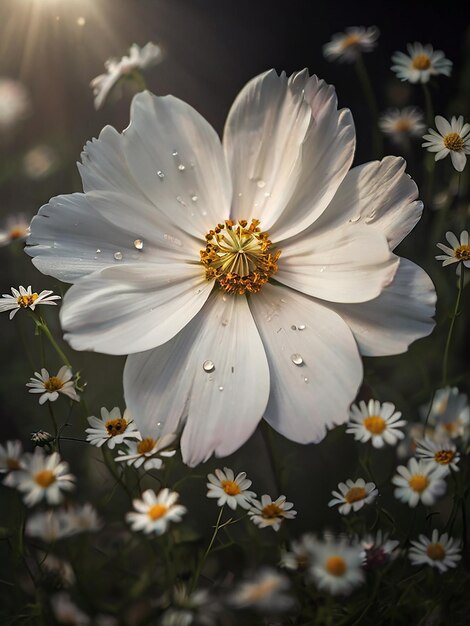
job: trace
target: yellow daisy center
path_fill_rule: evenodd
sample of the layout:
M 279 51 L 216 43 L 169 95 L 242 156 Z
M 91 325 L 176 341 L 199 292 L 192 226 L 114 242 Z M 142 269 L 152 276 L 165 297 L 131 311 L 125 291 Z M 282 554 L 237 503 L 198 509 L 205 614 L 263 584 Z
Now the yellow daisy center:
M 11 240 L 16 240 L 24 237 L 28 235 L 28 230 L 23 227 L 17 226 L 10 229 L 9 234 L 10 241 Z
M 444 146 L 448 149 L 452 151 L 462 151 L 465 146 L 465 142 L 461 136 L 456 132 L 452 132 L 445 135 L 443 139 Z
M 339 577 L 345 574 L 347 569 L 347 565 L 345 561 L 341 556 L 333 555 L 326 560 L 325 564 L 325 568 L 328 573 L 334 576 Z
M 200 251 L 201 262 L 205 268 L 206 279 L 216 281 L 221 289 L 227 293 L 243 295 L 247 291 L 253 293 L 259 292 L 261 288 L 278 269 L 277 263 L 281 251 L 270 252 L 272 244 L 267 233 L 261 232 L 259 225 L 259 220 L 253 219 L 248 227 L 247 220 L 239 220 L 237 225 L 230 219 L 218 225 L 207 233 L 205 237 L 207 243 L 205 249 Z
M 382 433 L 386 428 L 386 421 L 381 417 L 376 415 L 367 417 L 363 420 L 363 424 L 366 429 L 374 435 L 378 435 Z
M 12 471 L 20 469 L 20 464 L 18 460 L 10 457 L 6 459 L 6 465 L 8 469 Z
M 459 245 L 454 251 L 454 253 L 455 257 L 463 261 L 467 261 L 470 260 L 470 245 Z
M 428 477 L 422 474 L 415 474 L 411 476 L 408 482 L 409 485 L 412 490 L 419 493 L 423 492 L 429 485 L 429 481 Z
M 410 119 L 405 118 L 401 118 L 395 121 L 395 131 L 398 132 L 406 132 L 410 131 L 413 126 L 413 124 Z
M 55 391 L 60 390 L 63 386 L 64 383 L 58 377 L 52 376 L 44 383 L 44 388 L 48 391 Z
M 352 487 L 345 495 L 344 497 L 347 503 L 351 504 L 358 501 L 363 500 L 366 496 L 366 490 L 362 487 Z
M 164 516 L 168 510 L 168 506 L 161 504 L 153 504 L 149 509 L 147 513 L 149 517 L 152 521 L 154 521 Z
M 343 39 L 342 44 L 342 48 L 345 49 L 358 44 L 362 41 L 359 35 L 355 34 L 350 34 Z
M 276 504 L 272 503 L 265 506 L 262 510 L 262 517 L 268 519 L 274 519 L 279 517 L 283 517 L 284 512 L 283 509 Z
M 154 448 L 157 442 L 155 439 L 151 438 L 145 438 L 137 444 L 137 452 L 142 455 L 151 452 Z
M 429 56 L 426 54 L 422 53 L 415 56 L 412 61 L 412 65 L 413 69 L 420 70 L 426 70 L 430 68 L 431 66 L 431 60 Z
M 225 480 L 221 482 L 221 485 L 225 493 L 231 496 L 239 495 L 241 491 L 239 486 L 235 481 Z
M 37 484 L 43 488 L 47 488 L 56 481 L 56 478 L 53 471 L 48 469 L 45 469 L 40 471 L 35 474 L 34 479 Z
M 279 585 L 279 581 L 274 578 L 270 578 L 252 587 L 246 595 L 246 599 L 254 602 L 269 596 L 277 589 Z
M 450 435 L 456 433 L 459 427 L 458 421 L 455 421 L 451 422 L 443 423 L 442 426 L 446 432 Z
M 126 430 L 127 426 L 127 420 L 124 418 L 116 418 L 118 419 L 113 419 L 106 421 L 105 425 L 108 435 L 112 437 L 118 435 L 122 433 Z
M 436 462 L 443 465 L 447 465 L 449 464 L 454 460 L 455 456 L 455 452 L 451 450 L 441 450 L 437 452 L 436 451 L 434 458 Z
M 31 294 L 21 295 L 17 297 L 17 302 L 20 308 L 26 308 L 30 306 L 37 300 L 39 296 L 37 293 L 35 293 Z
M 445 558 L 446 554 L 444 547 L 439 543 L 432 543 L 427 546 L 426 553 L 429 558 L 435 561 L 441 561 Z

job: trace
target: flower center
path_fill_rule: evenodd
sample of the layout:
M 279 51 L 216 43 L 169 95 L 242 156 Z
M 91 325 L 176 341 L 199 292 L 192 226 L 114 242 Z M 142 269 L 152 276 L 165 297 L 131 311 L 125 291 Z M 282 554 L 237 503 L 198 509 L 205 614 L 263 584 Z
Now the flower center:
M 20 469 L 20 464 L 18 460 L 10 457 L 6 459 L 6 465 L 8 469 L 12 471 Z
M 35 474 L 34 479 L 37 484 L 43 488 L 47 488 L 57 480 L 52 470 L 45 469 L 40 471 Z
M 350 34 L 343 39 L 342 44 L 343 49 L 345 49 L 349 47 L 354 46 L 360 43 L 361 39 L 357 34 Z
M 279 581 L 274 578 L 269 578 L 266 580 L 261 582 L 250 589 L 247 595 L 247 599 L 253 602 L 264 598 L 271 595 L 277 589 L 279 585 Z
M 436 452 L 434 457 L 436 462 L 443 465 L 447 465 L 449 464 L 454 460 L 455 456 L 455 452 L 451 450 L 441 450 L 437 452 Z
M 168 509 L 169 508 L 165 505 L 161 504 L 155 504 L 149 508 L 148 513 L 149 518 L 153 521 L 154 521 L 164 516 Z
M 31 294 L 21 295 L 17 297 L 17 302 L 20 308 L 26 308 L 32 305 L 37 299 L 39 297 L 37 293 L 35 293 Z
M 137 444 L 137 451 L 138 453 L 143 455 L 152 451 L 156 445 L 157 441 L 155 439 L 151 438 L 145 438 Z
M 44 388 L 48 391 L 55 391 L 60 390 L 63 386 L 63 382 L 58 377 L 52 376 L 44 383 Z
M 470 245 L 460 245 L 454 250 L 454 254 L 456 258 L 466 261 L 470 260 Z
M 457 422 L 458 421 L 455 421 L 451 422 L 443 423 L 442 426 L 446 432 L 450 435 L 454 434 L 458 429 L 459 425 Z
M 366 490 L 362 487 L 352 487 L 345 495 L 344 497 L 347 503 L 351 504 L 352 503 L 362 500 L 366 497 Z
M 452 132 L 447 134 L 443 137 L 443 141 L 446 148 L 452 151 L 461 151 L 465 148 L 465 143 L 461 136 L 456 132 Z
M 412 67 L 417 70 L 425 70 L 429 69 L 431 65 L 431 61 L 430 57 L 426 54 L 422 53 L 415 56 L 412 61 Z
M 105 427 L 109 436 L 113 437 L 125 431 L 127 427 L 127 420 L 123 418 L 119 418 L 115 419 L 109 420 L 105 423 Z
M 386 428 L 386 422 L 382 417 L 378 416 L 369 416 L 364 419 L 363 422 L 364 427 L 370 432 L 375 435 L 381 434 Z
M 412 490 L 419 493 L 423 492 L 429 484 L 429 480 L 427 476 L 420 474 L 413 474 L 409 480 L 409 485 Z
M 261 288 L 278 269 L 277 262 L 280 255 L 280 251 L 269 252 L 272 245 L 268 233 L 261 232 L 259 226 L 259 220 L 253 219 L 248 227 L 247 220 L 239 220 L 237 225 L 231 220 L 227 220 L 208 232 L 205 237 L 207 243 L 205 249 L 200 251 L 201 263 L 205 266 L 207 280 L 215 280 L 224 292 L 242 295 L 247 291 L 253 293 L 259 292 Z
M 328 558 L 325 563 L 325 568 L 328 573 L 334 576 L 338 577 L 343 576 L 347 569 L 346 561 L 342 557 L 334 555 Z
M 278 517 L 283 517 L 283 509 L 274 503 L 273 503 L 266 505 L 262 510 L 262 517 L 268 519 L 274 519 Z
M 446 554 L 445 550 L 440 543 L 432 543 L 427 546 L 426 553 L 429 558 L 435 561 L 441 561 L 445 558 Z
M 406 132 L 410 131 L 412 127 L 412 123 L 409 119 L 401 118 L 396 121 L 395 126 L 395 130 L 398 132 Z
M 225 480 L 221 482 L 221 485 L 225 493 L 231 496 L 239 495 L 241 491 L 239 486 L 235 481 Z
M 17 226 L 10 229 L 9 234 L 10 241 L 11 240 L 16 240 L 24 237 L 28 235 L 28 230 L 23 227 L 21 227 Z

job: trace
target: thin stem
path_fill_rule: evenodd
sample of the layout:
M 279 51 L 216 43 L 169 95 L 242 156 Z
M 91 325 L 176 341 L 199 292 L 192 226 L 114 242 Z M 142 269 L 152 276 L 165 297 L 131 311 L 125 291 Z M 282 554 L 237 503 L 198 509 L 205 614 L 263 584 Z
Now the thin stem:
M 52 423 L 54 432 L 54 438 L 57 449 L 57 450 L 60 454 L 60 446 L 59 439 L 58 434 L 59 436 L 59 430 L 56 418 L 55 417 L 51 403 L 52 402 L 48 402 L 48 408 Z
M 462 294 L 464 286 L 464 268 L 465 267 L 461 266 L 461 271 L 459 279 L 458 286 L 457 296 L 453 313 L 451 319 L 449 330 L 447 337 L 444 354 L 443 364 L 442 387 L 446 387 L 448 378 L 448 364 L 450 348 L 454 327 L 456 319 L 459 314 L 459 310 L 461 299 Z
M 221 526 L 220 522 L 224 511 L 223 505 L 220 509 L 216 523 L 214 527 L 214 531 L 208 546 L 196 569 L 191 587 L 191 592 L 195 589 L 201 572 L 204 564 L 211 550 L 219 530 Z
M 46 336 L 49 341 L 51 345 L 65 365 L 71 368 L 71 365 L 66 355 L 61 349 L 54 338 L 45 320 L 38 313 L 37 315 L 34 311 L 33 315 L 38 329 Z
M 428 87 L 426 83 L 422 83 L 423 90 L 425 103 L 426 119 L 429 126 L 432 126 L 434 122 L 434 114 L 431 95 Z
M 356 71 L 369 107 L 373 123 L 371 126 L 372 130 L 372 139 L 374 147 L 374 152 L 376 157 L 380 158 L 383 152 L 382 139 L 378 126 L 378 109 L 374 93 L 362 55 L 360 53 L 355 64 Z

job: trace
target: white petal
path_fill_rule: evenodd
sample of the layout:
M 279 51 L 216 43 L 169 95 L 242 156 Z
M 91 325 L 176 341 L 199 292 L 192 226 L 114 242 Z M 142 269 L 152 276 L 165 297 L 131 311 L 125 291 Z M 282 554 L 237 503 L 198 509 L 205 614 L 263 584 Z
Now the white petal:
M 271 392 L 265 418 L 276 430 L 288 438 L 301 443 L 318 442 L 324 437 L 328 428 L 348 421 L 349 405 L 353 401 L 362 380 L 362 365 L 357 346 L 352 334 L 345 322 L 337 315 L 319 303 L 288 288 L 266 284 L 261 292 L 250 298 L 250 307 L 261 335 L 268 358 L 271 378 Z
M 366 356 L 379 356 L 403 353 L 413 341 L 429 334 L 434 328 L 433 316 L 435 312 L 436 293 L 432 282 L 426 272 L 407 259 L 400 259 L 400 264 L 392 284 L 384 289 L 379 297 L 371 301 L 353 305 L 335 304 L 327 305 L 342 316 L 353 332 L 362 354 Z
M 354 154 L 355 136 L 353 123 L 349 110 L 338 111 L 334 88 L 321 81 L 315 76 L 309 77 L 306 70 L 293 75 L 288 80 L 284 73 L 280 77 L 273 69 L 250 81 L 236 99 L 229 114 L 224 133 L 224 145 L 233 180 L 232 218 L 240 219 L 260 218 L 262 230 L 268 230 L 273 241 L 299 233 L 322 213 L 350 166 Z
M 436 128 L 442 136 L 444 136 L 452 131 L 451 125 L 444 117 L 440 116 L 436 116 L 435 119 Z
M 66 294 L 61 311 L 61 321 L 66 339 L 74 349 L 96 351 L 111 354 L 129 354 L 150 349 L 168 341 L 186 325 L 201 308 L 209 295 L 213 285 L 206 280 L 199 265 L 169 264 L 127 264 L 106 268 L 81 279 Z
M 454 167 L 458 172 L 462 172 L 465 167 L 467 159 L 466 155 L 463 151 L 461 152 L 451 151 L 451 157 L 452 163 Z
M 349 225 L 345 227 L 318 234 L 313 230 L 286 241 L 283 245 L 276 279 L 288 286 L 315 297 L 334 302 L 363 302 L 377 297 L 392 280 L 398 265 L 398 260 L 390 251 L 386 237 L 374 226 Z
M 185 425 L 181 441 L 183 460 L 192 466 L 207 459 L 214 451 L 217 456 L 225 456 L 237 449 L 251 436 L 263 413 L 269 394 L 269 371 L 264 350 L 245 297 L 224 296 L 216 290 L 200 313 L 172 340 L 155 350 L 129 356 L 124 372 L 125 399 L 137 426 L 144 436 L 155 433 L 157 422 L 162 422 L 162 433 L 177 432 L 185 418 Z M 207 359 L 214 363 L 214 371 L 204 371 L 203 364 Z

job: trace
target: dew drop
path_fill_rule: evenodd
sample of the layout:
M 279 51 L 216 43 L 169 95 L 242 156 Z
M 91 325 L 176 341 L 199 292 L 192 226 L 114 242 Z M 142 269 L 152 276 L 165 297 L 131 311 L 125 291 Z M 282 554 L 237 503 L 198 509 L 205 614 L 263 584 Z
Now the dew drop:
M 178 166 L 178 170 L 180 171 L 184 171 L 185 170 L 185 166 L 183 164 L 179 164 Z
M 238 197 L 242 197 L 243 193 L 242 195 L 242 192 L 240 192 L 236 195 L 238 195 Z
M 96 253 L 99 254 L 101 253 L 101 249 L 97 248 L 99 249 L 96 249 Z
M 215 364 L 210 360 L 205 360 L 203 364 L 203 370 L 206 372 L 213 372 L 215 369 Z
M 266 184 L 266 182 L 262 179 L 258 179 L 256 182 L 257 187 L 260 189 L 264 188 Z
M 291 328 L 291 330 L 295 331 L 296 329 L 297 331 L 297 327 L 296 325 L 292 325 Z
M 291 360 L 294 364 L 298 366 L 302 366 L 304 363 L 302 356 L 298 353 L 295 353 L 291 355 Z
M 122 260 L 123 256 L 121 252 L 117 251 L 119 252 L 115 252 L 113 256 L 114 256 L 114 259 L 119 261 Z
M 305 384 L 306 383 L 310 382 L 309 381 L 309 380 L 306 376 L 304 379 Z
M 197 202 L 198 200 L 198 196 L 194 194 L 194 195 L 191 196 L 192 203 L 193 202 Z
M 306 326 L 305 324 L 301 324 L 298 326 L 298 330 L 303 331 L 301 330 L 305 330 Z
M 322 266 L 322 268 L 321 266 L 319 270 L 322 274 L 326 269 L 326 266 Z
M 224 327 L 228 325 L 229 321 L 228 319 L 224 319 L 222 322 L 222 326 L 224 326 Z
M 223 386 L 219 386 L 219 391 L 223 391 L 224 389 L 224 387 Z
M 133 243 L 135 248 L 138 250 L 142 250 L 144 246 L 144 244 L 143 240 L 139 239 L 135 239 Z
M 174 157 L 177 157 L 178 155 L 178 153 L 175 149 L 172 153 L 173 158 Z
M 265 192 L 264 195 L 265 198 L 269 198 L 271 195 L 271 193 L 269 192 Z
M 157 176 L 161 179 L 163 179 L 165 176 L 164 172 L 160 170 L 157 171 Z

